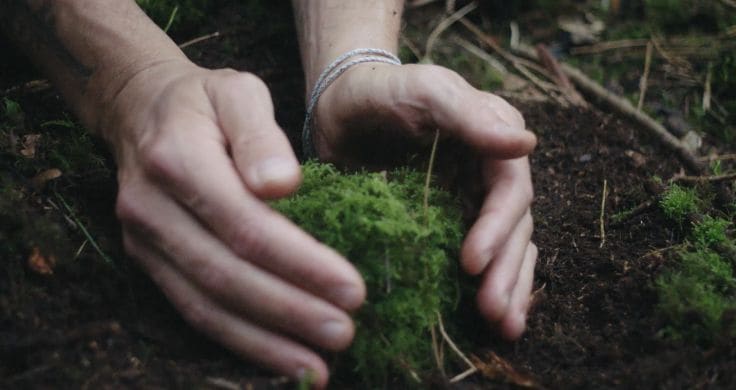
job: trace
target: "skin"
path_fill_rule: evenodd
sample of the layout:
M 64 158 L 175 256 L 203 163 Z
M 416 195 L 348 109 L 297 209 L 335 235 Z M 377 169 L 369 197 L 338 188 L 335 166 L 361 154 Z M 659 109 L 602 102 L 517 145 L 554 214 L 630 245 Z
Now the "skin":
M 300 185 L 300 168 L 286 137 L 274 119 L 271 98 L 263 82 L 251 74 L 226 69 L 206 70 L 192 63 L 165 34 L 148 19 L 132 0 L 0 0 L 0 25 L 50 77 L 85 125 L 108 141 L 118 164 L 119 193 L 115 209 L 122 225 L 124 245 L 191 325 L 245 358 L 297 379 L 312 370 L 317 388 L 328 382 L 328 366 L 314 349 L 341 350 L 349 345 L 355 332 L 348 313 L 362 305 L 366 292 L 362 279 L 352 265 L 333 250 L 320 244 L 263 202 L 290 194 Z M 368 64 L 352 67 L 324 93 L 317 108 L 315 144 L 321 158 L 344 163 L 355 157 L 346 152 L 357 134 L 367 134 L 379 127 L 397 136 L 426 142 L 437 128 L 445 137 L 457 137 L 475 148 L 484 161 L 481 180 L 487 189 L 484 204 L 462 247 L 462 265 L 466 271 L 483 278 L 477 299 L 480 312 L 508 339 L 518 338 L 524 329 L 537 252 L 530 240 L 533 228 L 529 208 L 533 196 L 527 157 L 537 141 L 525 128 L 522 116 L 504 100 L 473 88 L 453 71 L 430 65 Z M 394 0 L 293 1 L 308 87 L 336 56 L 357 47 L 379 47 L 395 52 L 403 2 Z

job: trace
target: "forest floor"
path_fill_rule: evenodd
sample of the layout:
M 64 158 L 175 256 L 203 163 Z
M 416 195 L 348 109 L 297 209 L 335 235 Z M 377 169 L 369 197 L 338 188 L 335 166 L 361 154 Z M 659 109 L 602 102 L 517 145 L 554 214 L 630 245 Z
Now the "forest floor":
M 5 59 L 0 66 L 0 97 L 17 102 L 23 113 L 15 124 L 5 116 L 0 135 L 0 247 L 0 388 L 271 388 L 295 386 L 243 362 L 188 327 L 145 275 L 138 271 L 122 251 L 119 230 L 113 211 L 116 192 L 115 167 L 103 145 L 80 129 L 55 90 L 33 80 L 40 78 L 11 47 L 0 46 Z M 536 271 L 535 298 L 525 335 L 515 343 L 504 342 L 483 326 L 467 326 L 474 344 L 464 351 L 475 356 L 484 370 L 448 387 L 461 389 L 514 387 L 559 388 L 732 388 L 736 385 L 736 344 L 731 336 L 709 344 L 672 340 L 661 335 L 667 324 L 657 309 L 658 297 L 653 285 L 660 272 L 678 257 L 675 250 L 687 234 L 655 205 L 614 224 L 612 217 L 656 197 L 648 187 L 654 176 L 667 179 L 681 173 L 683 167 L 671 151 L 614 112 L 594 105 L 584 108 L 561 104 L 540 92 L 505 94 L 525 116 L 527 126 L 539 136 L 539 144 L 531 158 L 536 197 L 533 211 L 536 227 L 533 239 L 541 251 Z M 220 35 L 184 49 L 195 62 L 208 67 L 227 67 L 254 72 L 268 83 L 274 97 L 278 121 L 296 145 L 303 115 L 303 80 L 289 7 L 280 3 L 264 6 L 272 23 L 265 25 L 235 6 L 222 8 L 197 31 L 218 31 Z M 441 7 L 409 10 L 406 42 L 419 34 L 428 14 L 436 19 Z M 733 146 L 704 135 L 705 149 L 711 154 L 733 153 Z M 34 258 L 54 269 L 50 275 L 28 264 Z M 37 175 L 57 168 L 62 176 L 47 182 Z M 336 388 L 360 387 L 355 383 L 337 383 Z M 456 68 L 462 73 L 470 62 L 462 60 Z M 438 56 L 450 57 L 439 44 Z M 447 369 L 462 371 L 462 364 Z

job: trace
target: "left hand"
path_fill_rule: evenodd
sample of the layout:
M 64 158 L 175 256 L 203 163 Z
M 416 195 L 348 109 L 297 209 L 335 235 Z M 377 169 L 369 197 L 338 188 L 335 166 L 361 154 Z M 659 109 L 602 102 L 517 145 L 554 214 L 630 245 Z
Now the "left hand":
M 464 241 L 461 255 L 462 265 L 466 272 L 475 275 L 483 274 L 477 300 L 480 311 L 508 339 L 516 339 L 524 332 L 538 248 L 531 242 L 533 223 L 530 211 L 533 194 L 528 156 L 536 144 L 536 136 L 525 129 L 524 120 L 518 111 L 501 98 L 474 88 L 453 71 L 434 65 L 393 65 L 378 63 L 364 63 L 353 67 L 334 82 L 323 94 L 316 109 L 313 142 L 320 158 L 344 164 L 370 160 L 369 148 L 386 150 L 396 144 L 381 141 L 409 138 L 421 140 L 431 140 L 437 128 L 442 135 L 460 139 L 476 150 L 482 159 L 482 180 L 486 192 L 479 215 Z M 374 145 L 366 144 L 365 140 L 372 140 Z

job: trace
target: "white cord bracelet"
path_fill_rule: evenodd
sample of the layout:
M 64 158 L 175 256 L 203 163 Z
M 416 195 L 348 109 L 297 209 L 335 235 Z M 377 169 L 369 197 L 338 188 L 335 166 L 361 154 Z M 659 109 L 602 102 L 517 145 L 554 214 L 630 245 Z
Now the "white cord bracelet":
M 319 99 L 323 93 L 337 78 L 354 65 L 367 62 L 379 62 L 397 65 L 401 65 L 399 58 L 386 50 L 373 48 L 359 48 L 348 52 L 340 56 L 330 63 L 320 75 L 313 89 L 308 102 L 302 134 L 302 146 L 304 157 L 308 159 L 316 157 L 316 152 L 312 139 L 312 123 L 315 109 Z M 357 56 L 361 57 L 345 62 L 349 58 Z

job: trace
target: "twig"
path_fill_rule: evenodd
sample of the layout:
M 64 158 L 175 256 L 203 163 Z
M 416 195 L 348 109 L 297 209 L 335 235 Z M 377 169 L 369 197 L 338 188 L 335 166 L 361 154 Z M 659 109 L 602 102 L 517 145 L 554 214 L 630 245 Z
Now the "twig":
M 179 45 L 179 49 L 183 49 L 190 46 L 213 38 L 218 37 L 221 35 L 219 31 L 214 32 L 185 42 Z
M 435 133 L 429 160 L 425 182 L 423 198 L 423 207 L 425 219 L 425 224 L 429 225 L 429 215 L 428 211 L 429 207 L 429 197 L 431 176 L 435 159 L 436 153 L 438 146 L 439 137 L 440 133 L 439 129 L 435 129 Z
M 171 13 L 167 23 L 164 29 L 162 30 L 167 34 L 169 30 L 173 24 L 174 21 L 179 9 L 179 5 L 176 5 L 173 9 Z
M 211 377 L 207 377 L 206 382 L 213 387 L 225 390 L 238 390 L 242 389 L 239 383 L 234 382 L 223 378 Z
M 479 28 L 467 19 L 464 18 L 459 21 L 478 38 L 478 39 L 489 47 L 505 60 L 509 62 L 517 71 L 525 77 L 541 91 L 549 96 L 559 104 L 564 107 L 568 106 L 568 102 L 554 93 L 557 89 L 556 85 L 542 81 L 531 72 L 528 67 L 543 75 L 550 80 L 555 79 L 547 70 L 537 64 L 520 58 L 510 53 L 502 48 L 496 43 L 494 39 L 487 35 Z
M 627 40 L 610 41 L 597 43 L 592 45 L 577 47 L 571 49 L 571 54 L 577 55 L 580 54 L 597 54 L 605 51 L 638 47 L 643 47 L 647 45 L 650 39 L 625 39 Z
M 406 6 L 409 8 L 418 8 L 435 2 L 439 0 L 413 0 L 415 1 L 410 1 L 408 5 Z
M 667 147 L 674 151 L 677 155 L 682 163 L 691 171 L 698 174 L 705 172 L 705 167 L 695 154 L 689 150 L 687 146 L 672 134 L 662 125 L 645 113 L 636 110 L 629 101 L 612 93 L 577 69 L 563 62 L 561 66 L 563 70 L 572 81 L 585 93 L 592 96 L 608 105 L 624 117 L 637 123 L 644 129 L 657 138 Z M 529 58 L 536 59 L 536 54 L 533 49 L 520 45 L 518 51 Z
M 508 71 L 504 65 L 495 57 L 491 55 L 477 46 L 457 35 L 453 35 L 451 38 L 452 41 L 457 44 L 470 53 L 481 59 L 497 71 L 502 75 L 507 75 Z
M 614 219 L 610 225 L 612 227 L 618 227 L 632 218 L 642 213 L 656 204 L 655 199 L 648 199 L 631 209 L 623 213 L 622 217 L 616 219 L 614 215 Z
M 706 183 L 704 182 L 712 183 L 724 181 L 736 180 L 736 173 L 731 173 L 729 174 L 716 175 L 708 176 L 676 176 L 672 178 L 673 182 L 698 183 Z
M 736 154 L 723 154 L 725 155 L 706 156 L 700 157 L 700 161 L 708 162 L 717 161 L 732 160 L 736 160 Z
M 79 257 L 89 241 L 86 239 L 85 239 L 76 252 L 74 256 L 75 261 L 78 257 Z
M 603 248 L 606 241 L 605 226 L 605 207 L 608 189 L 607 188 L 607 181 L 608 180 L 604 179 L 603 186 L 603 190 L 601 199 L 600 214 L 599 218 L 600 232 L 601 241 L 599 247 L 599 248 Z
M 438 38 L 446 29 L 472 11 L 476 9 L 478 5 L 477 2 L 473 1 L 464 7 L 441 21 L 433 30 L 428 37 L 425 47 L 425 53 L 422 62 L 431 62 L 431 52 Z
M 640 91 L 639 96 L 637 107 L 637 111 L 641 111 L 643 106 L 648 85 L 648 78 L 650 70 L 652 57 L 653 45 L 651 41 L 647 45 L 646 49 L 644 69 L 642 76 L 639 82 L 639 87 Z
M 445 331 L 442 318 L 439 312 L 437 312 L 438 322 L 440 332 L 444 339 L 455 353 L 468 365 L 470 373 L 466 373 L 467 371 L 457 376 L 450 380 L 451 383 L 454 383 L 460 380 L 477 371 L 477 367 L 473 364 L 471 360 L 466 357 L 464 353 L 460 350 Z M 455 379 L 459 377 L 459 379 Z
M 587 107 L 587 103 L 574 87 L 568 78 L 562 70 L 559 63 L 550 52 L 546 46 L 542 44 L 538 44 L 536 47 L 537 55 L 545 66 L 553 76 L 553 80 L 560 88 L 569 102 L 574 105 L 580 107 Z
M 441 373 L 443 378 L 446 378 L 446 373 L 444 367 L 443 359 L 440 353 L 439 348 L 439 343 L 436 334 L 435 326 L 431 326 L 430 330 L 432 345 L 432 349 L 436 364 Z
M 711 109 L 711 97 L 712 93 L 711 88 L 712 76 L 712 72 L 713 66 L 711 61 L 708 64 L 703 96 L 702 101 L 702 108 L 705 113 Z
M 86 238 L 106 263 L 110 265 L 114 265 L 113 260 L 101 249 L 96 241 L 85 227 L 79 220 L 75 215 L 72 209 L 64 199 L 58 192 L 54 192 L 57 198 L 65 208 L 71 219 L 74 223 L 82 232 Z M 57 206 L 50 200 L 48 201 L 53 205 L 51 206 Z

